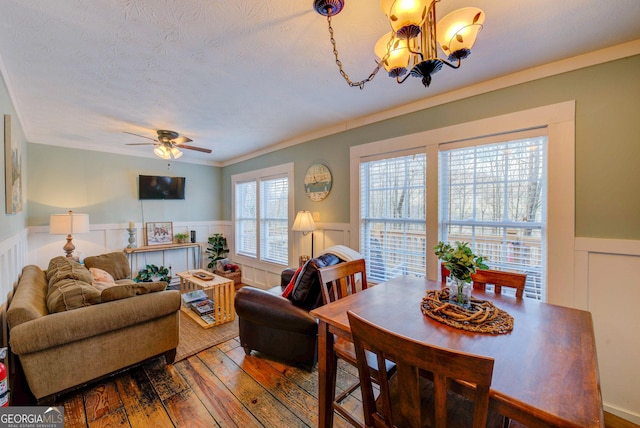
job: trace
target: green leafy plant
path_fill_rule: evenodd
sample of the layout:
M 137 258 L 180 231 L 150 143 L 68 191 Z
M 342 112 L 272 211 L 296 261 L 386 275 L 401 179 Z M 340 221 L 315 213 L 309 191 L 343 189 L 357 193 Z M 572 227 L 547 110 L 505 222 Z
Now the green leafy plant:
M 453 246 L 442 241 L 440 241 L 434 248 L 436 256 L 441 260 L 446 268 L 450 271 L 451 275 L 459 280 L 466 282 L 471 282 L 471 275 L 479 269 L 490 269 L 484 262 L 484 258 L 473 253 L 468 243 L 456 241 Z
M 222 234 L 216 233 L 208 238 L 208 246 L 206 251 L 209 255 L 209 261 L 208 268 L 214 268 L 217 261 L 225 258 L 229 251 L 227 244 L 227 240 Z
M 178 233 L 174 235 L 174 237 L 177 243 L 185 243 L 189 239 L 189 235 L 185 233 Z
M 148 264 L 145 269 L 139 270 L 138 274 L 134 280 L 136 282 L 152 282 L 156 278 L 162 281 L 169 282 L 170 280 L 169 273 L 169 269 L 162 266 L 158 267 L 158 266 L 152 264 Z

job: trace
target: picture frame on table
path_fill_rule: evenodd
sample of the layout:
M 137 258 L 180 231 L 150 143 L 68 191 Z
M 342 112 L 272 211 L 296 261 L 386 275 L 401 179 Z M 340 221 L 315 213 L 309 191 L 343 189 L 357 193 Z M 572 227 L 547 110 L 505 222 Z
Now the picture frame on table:
M 173 244 L 173 233 L 172 222 L 146 222 L 145 225 L 146 246 Z

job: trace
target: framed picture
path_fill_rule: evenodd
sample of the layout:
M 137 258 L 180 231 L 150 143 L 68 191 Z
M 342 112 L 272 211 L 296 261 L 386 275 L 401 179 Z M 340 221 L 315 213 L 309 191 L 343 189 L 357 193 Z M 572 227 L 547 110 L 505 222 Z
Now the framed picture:
M 173 244 L 173 239 L 172 222 L 149 222 L 145 223 L 146 227 L 146 246 L 169 244 Z
M 22 182 L 21 153 L 19 144 L 14 144 L 11 131 L 11 116 L 5 113 L 4 118 L 5 171 L 5 188 L 6 214 L 14 214 L 22 211 Z

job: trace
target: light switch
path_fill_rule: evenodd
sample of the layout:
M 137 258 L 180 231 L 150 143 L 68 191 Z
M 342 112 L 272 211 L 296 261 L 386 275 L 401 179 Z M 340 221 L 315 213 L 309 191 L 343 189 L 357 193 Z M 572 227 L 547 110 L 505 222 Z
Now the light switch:
M 319 222 L 320 220 L 320 213 L 318 212 L 312 212 L 312 217 L 314 221 L 315 222 Z

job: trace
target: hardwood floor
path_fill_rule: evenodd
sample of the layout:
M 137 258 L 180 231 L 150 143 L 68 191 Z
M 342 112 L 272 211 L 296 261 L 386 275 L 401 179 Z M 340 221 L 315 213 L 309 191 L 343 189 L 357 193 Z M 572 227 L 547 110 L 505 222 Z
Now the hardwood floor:
M 162 427 L 316 427 L 318 418 L 318 378 L 317 369 L 311 372 L 284 364 L 260 355 L 245 356 L 237 338 L 218 345 L 172 365 L 166 365 L 163 356 L 117 375 L 61 397 L 54 405 L 65 407 L 65 428 L 84 427 L 129 427 L 133 428 Z M 357 379 L 357 371 L 351 366 L 339 361 L 337 388 L 342 391 Z M 358 390 L 343 403 L 357 419 L 361 420 L 362 408 Z M 605 428 L 637 428 L 638 426 L 605 412 Z M 340 428 L 352 426 L 336 413 L 333 426 Z
M 312 372 L 271 360 L 264 356 L 246 355 L 235 338 L 172 365 L 166 365 L 163 356 L 118 375 L 62 397 L 56 404 L 65 407 L 65 427 L 215 427 L 316 427 L 318 418 L 317 381 L 317 369 Z M 338 388 L 344 388 L 357 379 L 357 371 L 346 364 L 339 367 Z M 354 415 L 362 415 L 361 404 L 357 395 L 349 398 L 347 404 Z M 339 427 L 350 427 L 346 421 L 336 414 L 334 426 Z

